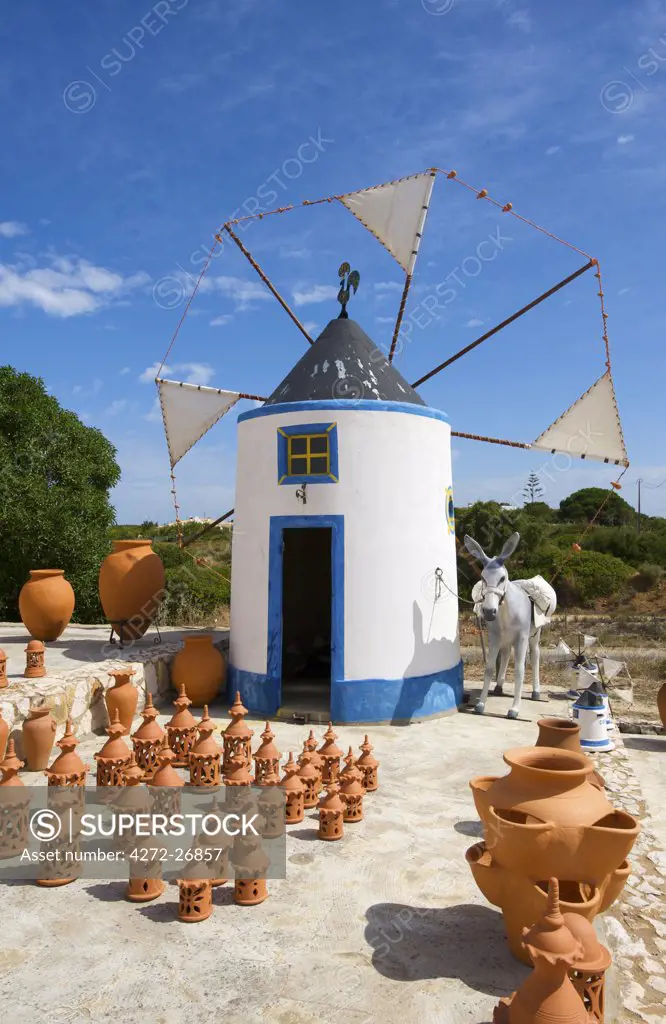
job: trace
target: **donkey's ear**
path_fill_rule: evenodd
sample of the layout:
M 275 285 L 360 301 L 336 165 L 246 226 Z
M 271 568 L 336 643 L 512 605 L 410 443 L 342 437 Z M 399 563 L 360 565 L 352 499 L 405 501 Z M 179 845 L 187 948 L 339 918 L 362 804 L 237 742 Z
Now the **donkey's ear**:
M 520 540 L 520 534 L 515 531 L 505 543 L 500 554 L 496 560 L 502 564 L 513 554 L 517 547 Z
M 476 540 L 468 535 L 465 535 L 464 540 L 464 544 L 469 553 L 479 560 L 484 566 L 487 565 L 490 560 Z

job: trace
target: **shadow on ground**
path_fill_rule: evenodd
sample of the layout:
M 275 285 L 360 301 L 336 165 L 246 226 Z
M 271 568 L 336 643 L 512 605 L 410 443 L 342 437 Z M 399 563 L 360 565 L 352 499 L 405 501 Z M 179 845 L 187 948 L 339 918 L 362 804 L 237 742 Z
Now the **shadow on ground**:
M 516 989 L 529 973 L 528 969 L 512 957 L 508 949 L 500 913 L 482 905 L 466 904 L 443 908 L 419 908 L 390 903 L 372 905 L 366 912 L 367 920 L 365 939 L 373 949 L 372 962 L 376 970 L 385 977 L 399 981 L 417 981 L 444 978 L 459 979 L 471 989 L 493 996 L 507 995 Z
M 660 752 L 661 751 L 666 752 L 666 735 L 662 736 L 641 736 L 623 735 L 622 739 L 625 747 L 631 749 Z

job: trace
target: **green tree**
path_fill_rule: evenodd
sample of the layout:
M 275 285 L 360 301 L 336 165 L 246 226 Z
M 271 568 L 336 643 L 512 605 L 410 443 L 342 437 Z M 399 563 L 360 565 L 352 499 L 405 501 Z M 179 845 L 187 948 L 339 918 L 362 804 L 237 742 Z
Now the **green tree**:
M 531 472 L 529 476 L 523 492 L 525 506 L 537 502 L 541 502 L 544 492 L 536 472 Z
M 559 518 L 563 521 L 591 521 L 604 501 L 605 505 L 595 521 L 598 526 L 618 526 L 632 523 L 635 519 L 635 511 L 629 504 L 614 491 L 609 495 L 606 489 L 595 487 L 590 487 L 576 491 L 561 501 L 559 509 Z
M 76 598 L 75 621 L 93 622 L 103 620 L 97 592 L 98 567 L 110 548 L 108 533 L 116 515 L 109 501 L 109 491 L 121 477 L 115 449 L 99 430 L 85 426 L 73 412 L 64 409 L 46 390 L 42 380 L 4 365 L 0 369 L 0 536 L 3 542 L 0 563 L 0 618 L 18 620 L 18 592 L 33 568 L 62 568 L 74 589 Z

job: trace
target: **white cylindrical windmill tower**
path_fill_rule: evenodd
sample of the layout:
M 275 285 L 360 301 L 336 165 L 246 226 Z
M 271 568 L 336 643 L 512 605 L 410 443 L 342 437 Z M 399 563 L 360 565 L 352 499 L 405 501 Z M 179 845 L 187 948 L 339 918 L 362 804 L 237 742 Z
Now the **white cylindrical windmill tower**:
M 229 686 L 253 712 L 269 715 L 312 698 L 335 722 L 397 722 L 423 718 L 454 710 L 462 700 L 463 675 L 458 636 L 458 610 L 449 423 L 442 412 L 428 407 L 360 327 L 344 313 L 330 324 L 262 406 L 239 416 L 235 516 L 233 536 Z

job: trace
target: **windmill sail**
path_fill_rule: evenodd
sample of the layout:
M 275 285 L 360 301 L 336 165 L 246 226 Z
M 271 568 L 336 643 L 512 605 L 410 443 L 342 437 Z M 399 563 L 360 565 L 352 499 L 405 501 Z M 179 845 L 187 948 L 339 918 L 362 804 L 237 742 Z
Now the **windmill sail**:
M 240 398 L 240 393 L 162 379 L 157 379 L 160 403 L 172 470 L 176 464 L 191 448 Z
M 350 211 L 381 243 L 409 275 L 413 273 L 434 183 L 434 170 L 337 197 Z
M 608 370 L 595 383 L 591 388 L 568 409 L 545 431 L 532 443 L 532 447 L 626 466 L 629 464 L 617 407 L 612 378 Z

